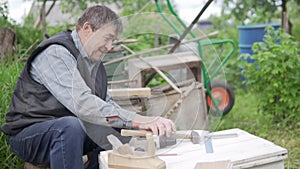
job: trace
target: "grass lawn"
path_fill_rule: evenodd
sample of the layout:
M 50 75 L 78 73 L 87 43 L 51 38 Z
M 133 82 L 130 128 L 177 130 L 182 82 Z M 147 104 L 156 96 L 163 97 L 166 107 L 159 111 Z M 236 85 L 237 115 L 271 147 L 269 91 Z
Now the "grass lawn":
M 290 125 L 285 123 L 284 121 L 276 124 L 272 123 L 271 116 L 262 113 L 258 113 L 256 109 L 257 107 L 257 99 L 253 93 L 249 93 L 245 91 L 240 90 L 236 92 L 236 101 L 234 106 L 230 113 L 225 116 L 221 121 L 218 130 L 223 130 L 233 128 L 239 128 L 248 132 L 255 135 L 270 141 L 288 150 L 288 159 L 285 160 L 285 169 L 300 169 L 300 122 L 295 122 L 294 128 Z

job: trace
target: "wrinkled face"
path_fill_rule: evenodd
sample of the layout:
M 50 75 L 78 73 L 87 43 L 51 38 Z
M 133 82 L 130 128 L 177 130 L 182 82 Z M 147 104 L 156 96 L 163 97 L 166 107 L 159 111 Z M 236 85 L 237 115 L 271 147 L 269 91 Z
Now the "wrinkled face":
M 111 24 L 108 24 L 103 26 L 99 29 L 94 31 L 92 31 L 91 27 L 88 22 L 82 27 L 81 32 L 81 41 L 90 59 L 94 61 L 100 61 L 104 54 L 108 52 L 108 51 L 112 49 L 112 45 L 117 36 L 115 26 Z

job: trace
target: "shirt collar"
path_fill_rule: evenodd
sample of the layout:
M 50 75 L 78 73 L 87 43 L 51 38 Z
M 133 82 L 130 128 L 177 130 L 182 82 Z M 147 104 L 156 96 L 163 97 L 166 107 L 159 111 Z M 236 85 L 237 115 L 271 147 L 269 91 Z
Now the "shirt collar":
M 81 55 L 85 58 L 88 58 L 87 52 L 85 50 L 81 42 L 77 32 L 76 30 L 73 30 L 71 34 L 72 37 L 76 47 L 79 51 Z

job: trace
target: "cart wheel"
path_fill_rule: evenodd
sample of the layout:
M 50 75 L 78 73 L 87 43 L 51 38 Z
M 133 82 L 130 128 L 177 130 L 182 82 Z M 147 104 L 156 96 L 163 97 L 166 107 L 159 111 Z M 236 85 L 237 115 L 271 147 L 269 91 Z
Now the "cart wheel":
M 218 105 L 219 110 L 223 112 L 223 116 L 229 113 L 233 106 L 235 101 L 235 98 L 233 89 L 227 82 L 220 80 L 214 80 L 210 82 L 210 89 L 212 96 L 217 103 Z M 216 109 L 212 102 L 212 101 L 208 94 L 206 97 L 207 98 L 207 102 L 208 110 L 214 114 L 218 114 L 217 113 Z

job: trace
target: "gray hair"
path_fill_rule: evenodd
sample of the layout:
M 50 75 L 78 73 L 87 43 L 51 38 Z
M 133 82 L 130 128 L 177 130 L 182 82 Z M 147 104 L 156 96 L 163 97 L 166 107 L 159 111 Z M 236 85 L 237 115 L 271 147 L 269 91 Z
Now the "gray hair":
M 77 32 L 84 24 L 86 22 L 90 23 L 91 26 L 93 31 L 97 30 L 103 26 L 107 24 L 113 24 L 116 28 L 116 33 L 122 33 L 123 29 L 122 23 L 118 15 L 113 11 L 109 8 L 105 6 L 98 5 L 86 9 L 77 22 L 76 28 Z

